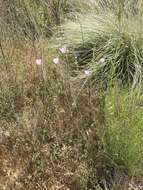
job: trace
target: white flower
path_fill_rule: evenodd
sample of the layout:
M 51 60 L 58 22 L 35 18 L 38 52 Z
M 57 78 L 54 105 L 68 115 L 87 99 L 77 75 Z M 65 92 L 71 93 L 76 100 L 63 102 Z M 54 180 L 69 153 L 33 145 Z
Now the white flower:
M 69 52 L 69 51 L 66 46 L 64 46 L 60 48 L 59 49 L 62 54 L 65 54 Z
M 92 73 L 92 71 L 90 70 L 86 70 L 84 71 L 85 75 L 90 76 Z
M 90 2 L 91 4 L 95 4 L 96 3 L 95 0 L 90 0 Z
M 60 64 L 61 63 L 59 58 L 57 57 L 58 58 L 54 58 L 53 61 L 54 64 Z
M 105 58 L 101 58 L 99 61 L 100 64 L 105 64 L 105 60 L 106 62 Z

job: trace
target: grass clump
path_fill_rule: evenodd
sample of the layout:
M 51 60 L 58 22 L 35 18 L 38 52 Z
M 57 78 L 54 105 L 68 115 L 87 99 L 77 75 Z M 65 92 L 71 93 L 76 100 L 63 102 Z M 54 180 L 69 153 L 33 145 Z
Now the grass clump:
M 128 19 L 125 15 L 122 15 L 121 21 L 112 13 L 105 13 L 104 15 L 100 14 L 96 15 L 91 14 L 91 15 L 84 16 L 84 20 L 82 19 L 74 23 L 70 23 L 65 26 L 65 35 L 68 42 L 74 45 L 76 44 L 79 48 L 78 49 L 82 51 L 76 54 L 78 55 L 83 54 L 79 64 L 86 65 L 95 71 L 95 75 L 98 75 L 101 80 L 106 79 L 109 83 L 115 78 L 120 79 L 122 84 L 132 84 L 134 87 L 141 84 L 143 59 L 143 44 L 142 27 L 139 26 L 143 22 L 141 18 L 137 15 L 133 18 L 129 17 Z
M 56 26 L 58 26 L 62 24 L 67 18 L 73 19 L 75 17 L 74 15 L 78 12 L 80 12 L 85 9 L 89 9 L 90 6 L 88 2 L 85 1 L 75 0 L 71 2 L 66 0 L 56 0 L 42 1 L 34 0 L 36 1 L 30 0 L 26 0 L 22 1 L 16 0 L 12 2 L 8 0 L 6 1 L 2 0 L 1 5 L 1 24 L 0 22 L 1 28 L 3 28 L 6 32 L 7 30 L 7 35 L 15 35 L 20 37 L 18 38 L 25 38 L 25 37 L 32 41 L 38 38 L 44 37 L 43 38 L 52 36 L 56 30 Z
M 143 128 L 143 118 L 142 95 L 138 96 L 137 96 L 136 92 L 130 93 L 130 92 L 126 90 L 122 91 L 118 89 L 112 89 L 110 93 L 107 95 L 106 100 L 106 118 L 105 141 L 105 147 L 110 157 L 112 157 L 115 163 L 121 167 L 125 167 L 129 172 L 130 174 L 139 176 L 142 175 L 142 170 L 143 164 L 142 160 L 143 154 L 142 144 L 143 144 L 142 136 Z

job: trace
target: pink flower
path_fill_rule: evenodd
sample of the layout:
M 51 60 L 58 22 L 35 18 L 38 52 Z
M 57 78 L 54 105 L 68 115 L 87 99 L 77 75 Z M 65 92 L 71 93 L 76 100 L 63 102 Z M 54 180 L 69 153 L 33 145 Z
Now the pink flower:
M 61 63 L 59 58 L 57 57 L 58 58 L 54 58 L 53 61 L 54 64 L 60 64 Z
M 90 70 L 85 70 L 84 72 L 86 76 L 90 76 L 92 73 L 92 71 Z
M 42 65 L 43 64 L 43 60 L 41 58 L 37 58 L 39 59 L 36 59 L 36 64 L 38 65 Z
M 66 46 L 64 46 L 60 48 L 59 49 L 62 54 L 65 54 L 69 52 L 69 51 Z

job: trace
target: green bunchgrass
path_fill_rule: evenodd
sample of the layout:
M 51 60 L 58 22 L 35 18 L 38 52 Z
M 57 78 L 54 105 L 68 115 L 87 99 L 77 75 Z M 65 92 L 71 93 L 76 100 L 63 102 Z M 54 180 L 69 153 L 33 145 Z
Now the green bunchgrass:
M 109 157 L 113 159 L 115 163 L 116 164 L 121 167 L 125 167 L 129 172 L 132 175 L 142 175 L 143 161 L 142 162 L 143 152 L 143 140 L 142 136 L 143 130 L 143 96 L 137 92 L 132 92 L 132 93 L 127 90 L 122 90 L 122 91 L 117 87 L 116 87 L 109 92 L 106 98 L 105 112 L 106 116 L 106 125 L 104 141 L 105 148 L 108 153 Z
M 83 51 L 83 56 L 85 51 L 85 57 L 83 57 L 83 62 L 85 62 L 100 78 L 102 80 L 106 79 L 106 81 L 110 81 L 115 78 L 120 79 L 123 84 L 127 84 L 132 83 L 133 87 L 141 85 L 142 76 L 143 54 L 143 42 L 142 29 L 141 24 L 142 26 L 143 21 L 141 16 L 137 15 L 132 18 L 127 16 L 123 14 L 121 20 L 110 11 L 109 13 L 99 14 L 93 14 L 87 15 L 73 23 L 69 22 L 68 24 L 64 26 L 65 33 L 65 37 L 68 43 L 74 46 L 76 46 Z M 91 59 L 88 61 L 88 56 L 84 49 L 82 50 L 83 47 L 87 49 L 91 55 Z M 104 64 L 100 64 L 100 60 L 103 58 L 106 60 Z

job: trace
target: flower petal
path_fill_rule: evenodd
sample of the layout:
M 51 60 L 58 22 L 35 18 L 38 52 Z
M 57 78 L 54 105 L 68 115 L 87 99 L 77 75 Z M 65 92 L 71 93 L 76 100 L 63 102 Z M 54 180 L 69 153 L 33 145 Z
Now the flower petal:
M 58 58 L 54 58 L 53 61 L 54 64 L 60 64 L 61 63 L 59 58 L 57 57 Z

